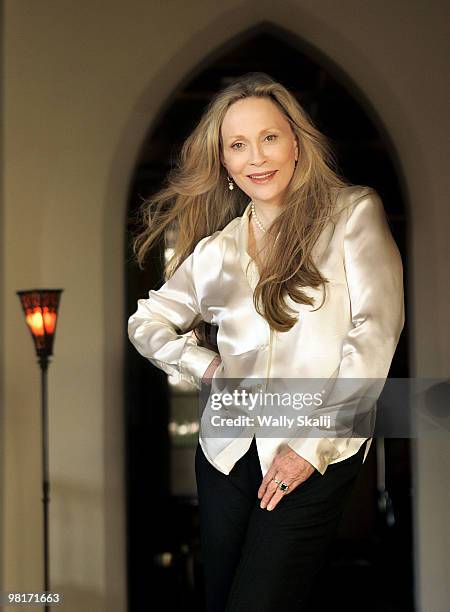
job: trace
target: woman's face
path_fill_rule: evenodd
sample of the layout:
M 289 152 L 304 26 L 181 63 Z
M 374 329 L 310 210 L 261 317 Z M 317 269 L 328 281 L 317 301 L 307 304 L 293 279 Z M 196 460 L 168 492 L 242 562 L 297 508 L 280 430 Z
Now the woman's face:
M 223 148 L 222 153 L 222 162 L 230 177 L 256 204 L 263 203 L 281 206 L 283 199 L 283 195 L 292 177 L 298 157 L 298 146 L 295 136 L 287 119 L 274 102 L 268 98 L 249 97 L 233 103 L 228 109 L 221 126 Z M 271 176 L 257 179 L 254 175 L 271 172 Z

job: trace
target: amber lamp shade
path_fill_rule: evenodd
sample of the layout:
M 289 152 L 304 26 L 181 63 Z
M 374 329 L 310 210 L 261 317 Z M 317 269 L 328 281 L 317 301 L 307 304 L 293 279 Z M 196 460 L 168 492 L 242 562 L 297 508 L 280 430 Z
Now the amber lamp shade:
M 34 343 L 37 355 L 41 358 L 46 358 L 53 354 L 53 345 L 56 329 L 60 296 L 63 289 L 36 289 L 30 290 L 17 291 L 22 305 L 26 323 L 31 333 Z

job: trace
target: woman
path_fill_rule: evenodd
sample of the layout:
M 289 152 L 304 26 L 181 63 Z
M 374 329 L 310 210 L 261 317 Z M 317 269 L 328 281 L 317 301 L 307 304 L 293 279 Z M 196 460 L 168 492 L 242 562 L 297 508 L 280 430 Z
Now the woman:
M 137 311 L 128 319 L 129 339 L 140 353 L 168 374 L 177 373 L 200 389 L 204 381 L 261 379 L 264 383 L 250 388 L 255 392 L 295 380 L 360 381 L 350 389 L 332 390 L 315 415 L 350 405 L 350 398 L 366 396 L 366 380 L 385 380 L 404 324 L 402 262 L 387 222 L 381 200 L 372 188 L 347 184 L 333 169 L 333 159 L 326 140 L 288 90 L 264 73 L 248 73 L 217 94 L 182 148 L 179 166 L 170 173 L 166 187 L 143 204 L 143 229 L 133 244 L 140 266 L 150 245 L 166 228 L 177 226 L 177 240 L 166 283 L 158 291 L 150 290 L 148 299 L 139 299 Z M 347 422 L 331 434 L 321 424 L 265 436 L 256 422 L 249 422 L 234 436 L 223 429 L 218 432 L 204 409 L 195 459 L 205 580 L 207 612 L 276 611 L 284 604 L 299 605 L 305 598 L 329 551 L 346 499 L 369 449 L 370 434 L 358 435 Z M 218 325 L 217 346 L 187 332 L 205 325 Z M 251 412 L 235 403 L 225 409 L 228 415 Z

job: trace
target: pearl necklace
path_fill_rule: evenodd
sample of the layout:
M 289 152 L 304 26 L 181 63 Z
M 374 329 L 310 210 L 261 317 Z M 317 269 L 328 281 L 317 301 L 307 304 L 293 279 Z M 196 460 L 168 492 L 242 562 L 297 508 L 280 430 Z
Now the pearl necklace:
M 266 229 L 264 227 L 262 223 L 257 216 L 256 213 L 255 209 L 254 204 L 255 203 L 251 202 L 251 210 L 252 214 L 254 217 L 255 222 L 260 230 L 264 233 L 266 233 Z

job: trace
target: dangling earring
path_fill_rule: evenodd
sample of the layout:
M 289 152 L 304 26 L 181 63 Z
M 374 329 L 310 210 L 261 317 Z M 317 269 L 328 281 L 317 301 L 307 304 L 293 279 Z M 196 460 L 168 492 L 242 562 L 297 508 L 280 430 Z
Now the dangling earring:
M 234 184 L 232 179 L 228 176 L 227 176 L 229 185 L 228 183 L 229 190 L 233 190 L 234 188 Z

